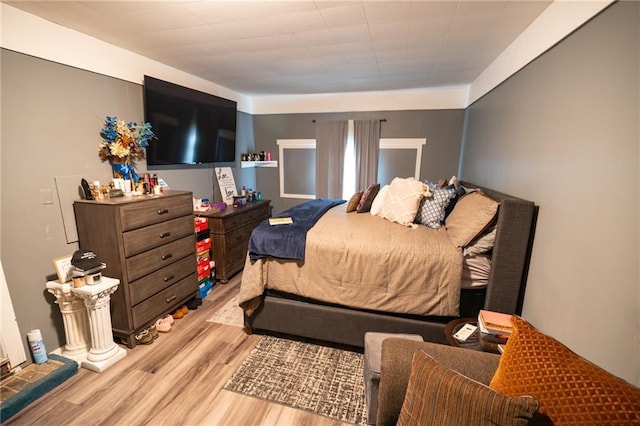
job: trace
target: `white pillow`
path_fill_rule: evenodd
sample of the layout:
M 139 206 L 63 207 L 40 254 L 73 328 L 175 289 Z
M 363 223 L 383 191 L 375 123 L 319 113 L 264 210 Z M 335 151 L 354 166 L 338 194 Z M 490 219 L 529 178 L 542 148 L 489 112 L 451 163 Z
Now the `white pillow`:
M 399 223 L 406 226 L 418 226 L 413 224 L 420 201 L 422 197 L 431 195 L 428 186 L 414 178 L 394 178 L 389 187 L 383 206 L 379 215 L 388 220 Z
M 369 212 L 373 215 L 379 215 L 379 214 L 386 199 L 386 196 L 389 190 L 389 185 L 384 185 L 378 193 L 374 199 Z

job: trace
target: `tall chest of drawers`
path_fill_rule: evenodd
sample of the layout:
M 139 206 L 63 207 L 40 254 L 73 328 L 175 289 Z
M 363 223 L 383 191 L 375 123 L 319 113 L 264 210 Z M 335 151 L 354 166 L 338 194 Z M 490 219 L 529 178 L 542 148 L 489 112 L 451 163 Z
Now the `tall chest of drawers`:
M 226 283 L 232 275 L 243 269 L 246 258 L 249 239 L 254 228 L 270 216 L 270 200 L 262 200 L 261 201 L 251 202 L 244 206 L 238 207 L 228 207 L 226 210 L 214 213 L 208 212 L 202 213 L 197 211 L 197 215 L 209 217 L 209 229 L 212 242 L 212 257 L 215 262 L 216 272 L 216 279 Z
M 192 207 L 192 193 L 184 191 L 165 191 L 164 195 L 154 196 L 124 197 L 96 201 L 80 200 L 74 202 L 74 206 L 80 249 L 94 251 L 100 260 L 106 264 L 103 274 L 120 280 L 120 286 L 111 296 L 111 312 L 113 333 L 132 348 L 136 345 L 135 334 L 146 328 L 158 318 L 172 311 L 197 294 L 198 288 L 196 273 L 195 242 Z

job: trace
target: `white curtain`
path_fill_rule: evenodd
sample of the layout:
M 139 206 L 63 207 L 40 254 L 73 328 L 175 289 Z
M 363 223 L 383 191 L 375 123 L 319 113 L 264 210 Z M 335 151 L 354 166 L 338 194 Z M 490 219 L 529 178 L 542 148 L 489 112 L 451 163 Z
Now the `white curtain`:
M 347 142 L 348 125 L 348 121 L 318 121 L 316 124 L 316 198 L 342 198 L 343 171 L 344 163 L 344 155 Z

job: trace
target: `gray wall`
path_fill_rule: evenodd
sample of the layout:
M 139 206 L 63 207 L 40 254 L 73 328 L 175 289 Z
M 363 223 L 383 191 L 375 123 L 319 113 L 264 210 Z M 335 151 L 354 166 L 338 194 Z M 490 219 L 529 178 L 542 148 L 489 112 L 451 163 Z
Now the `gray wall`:
M 3 49 L 1 53 L 1 162 L 0 253 L 8 286 L 27 354 L 26 333 L 33 328 L 41 328 L 47 349 L 52 350 L 66 343 L 61 316 L 52 296 L 45 291 L 46 280 L 56 277 L 52 259 L 73 253 L 77 248 L 76 239 L 66 237 L 75 233 L 72 200 L 77 199 L 80 177 L 107 181 L 111 175 L 110 164 L 101 162 L 98 156 L 99 133 L 105 116 L 114 115 L 127 121 L 143 121 L 142 86 Z M 213 169 L 209 167 L 195 169 L 155 170 L 172 188 L 192 191 L 196 196 L 213 198 Z M 245 150 L 252 138 L 252 118 L 248 114 L 238 113 L 238 151 Z M 253 181 L 254 172 L 234 167 L 236 182 Z M 40 190 L 51 191 L 51 204 L 45 204 Z M 143 159 L 136 168 L 140 172 L 146 171 L 146 163 Z M 63 224 L 63 210 L 66 220 Z
M 468 108 L 461 174 L 463 178 L 532 200 L 541 206 L 523 312 L 523 316 L 535 326 L 557 338 L 581 355 L 628 381 L 640 384 L 640 346 L 639 205 L 640 85 L 639 53 L 640 3 L 621 2 L 614 5 L 490 93 Z
M 142 86 L 135 84 L 3 49 L 1 53 L 1 158 L 0 255 L 27 354 L 26 333 L 33 328 L 41 329 L 47 349 L 52 350 L 65 344 L 65 338 L 61 315 L 52 295 L 45 291 L 46 280 L 56 278 L 51 259 L 73 253 L 77 248 L 72 202 L 79 197 L 78 187 L 80 179 L 108 181 L 111 175 L 110 166 L 100 161 L 97 152 L 104 117 L 111 114 L 128 121 L 143 121 Z M 240 111 L 238 116 L 237 155 L 249 151 L 271 151 L 277 161 L 276 138 L 314 138 L 314 119 L 387 118 L 382 128 L 382 137 L 424 137 L 428 139 L 424 151 L 421 177 L 434 179 L 454 173 L 457 167 L 462 133 L 463 110 L 447 111 L 401 111 L 374 113 L 316 114 L 253 116 Z M 173 188 L 192 191 L 194 196 L 214 198 L 213 168 L 204 166 L 196 168 L 152 169 Z M 289 205 L 279 198 L 278 169 L 243 169 L 237 164 L 233 169 L 236 185 L 240 188 L 244 185 L 263 192 L 263 196 L 274 200 L 275 212 L 300 202 L 294 199 Z M 50 191 L 52 203 L 43 204 L 41 190 Z M 146 162 L 142 159 L 136 168 L 138 172 L 146 172 Z
M 573 350 L 625 379 L 640 384 L 640 363 L 639 184 L 640 118 L 639 103 L 639 4 L 620 1 L 468 109 L 460 169 L 463 178 L 533 200 L 541 206 L 523 315 L 537 327 L 566 343 Z M 49 350 L 65 343 L 59 310 L 44 289 L 46 277 L 54 273 L 51 259 L 74 252 L 76 243 L 67 243 L 58 195 L 54 179 L 109 175 L 109 167 L 97 158 L 101 118 L 110 113 L 129 120 L 142 120 L 142 93 L 141 86 L 4 50 L 1 54 L 1 103 L 0 182 L 0 254 L 22 335 L 34 327 L 41 328 Z M 427 137 L 420 178 L 434 179 L 454 173 L 458 165 L 463 111 L 403 111 L 399 112 L 239 116 L 239 150 L 269 150 L 277 160 L 276 138 L 314 138 L 313 119 L 342 118 L 387 118 L 381 130 L 383 137 Z M 191 190 L 198 196 L 212 195 L 212 169 L 158 171 L 174 188 Z M 287 207 L 278 197 L 277 169 L 244 169 L 234 168 L 236 184 L 252 186 L 274 200 L 278 210 Z M 40 189 L 53 191 L 53 204 L 42 204 Z M 250 135 L 252 120 L 255 139 Z
M 464 110 L 430 110 L 428 111 L 396 111 L 306 114 L 278 114 L 254 116 L 255 151 L 271 151 L 273 160 L 279 160 L 278 153 L 277 139 L 315 139 L 315 120 L 382 119 L 387 119 L 381 125 L 381 138 L 426 138 L 427 142 L 423 149 L 420 178 L 435 180 L 453 175 L 457 171 L 461 147 Z M 278 168 L 262 168 L 256 170 L 256 184 L 264 198 L 272 199 L 275 214 L 305 200 L 299 199 L 280 199 L 279 194 L 279 183 Z

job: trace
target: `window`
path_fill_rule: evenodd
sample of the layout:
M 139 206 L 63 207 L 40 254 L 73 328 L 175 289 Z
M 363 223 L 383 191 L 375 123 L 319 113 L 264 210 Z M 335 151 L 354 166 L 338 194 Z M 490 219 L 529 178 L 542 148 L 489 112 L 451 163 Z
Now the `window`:
M 422 138 L 380 138 L 380 153 L 378 163 L 378 181 L 383 185 L 389 184 L 394 177 L 411 177 L 420 178 L 420 173 L 422 154 L 422 146 L 426 144 L 426 139 Z
M 280 197 L 285 198 L 315 199 L 315 139 L 281 139 L 276 141 L 279 149 L 280 168 L 279 166 L 280 188 Z
M 280 197 L 285 198 L 315 199 L 315 139 L 278 139 L 277 143 L 279 150 L 279 157 Z M 414 177 L 419 180 L 423 146 L 427 143 L 425 138 L 381 138 L 378 171 L 378 181 L 383 185 L 389 184 L 394 177 Z M 354 172 L 354 164 L 356 158 L 345 155 L 345 183 L 348 179 L 347 171 Z M 357 190 L 345 188 L 342 196 L 347 199 Z M 349 140 L 353 141 L 353 130 L 350 122 Z M 354 176 L 352 182 L 356 182 Z
M 355 151 L 354 128 L 354 124 L 353 120 L 349 120 L 348 122 L 347 145 L 345 150 L 343 178 L 342 198 L 348 200 L 356 191 L 356 171 L 355 164 L 356 160 Z

